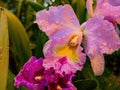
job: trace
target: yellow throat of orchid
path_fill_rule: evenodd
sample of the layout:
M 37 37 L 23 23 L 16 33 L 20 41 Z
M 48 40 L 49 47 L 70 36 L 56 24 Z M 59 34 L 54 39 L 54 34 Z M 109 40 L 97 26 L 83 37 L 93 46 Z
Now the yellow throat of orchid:
M 78 61 L 80 58 L 78 54 L 77 53 L 77 49 L 79 40 L 79 36 L 77 35 L 73 35 L 69 40 L 67 44 L 68 45 L 62 46 L 58 46 L 55 48 L 57 56 L 62 56 L 60 57 L 66 56 L 69 60 Z

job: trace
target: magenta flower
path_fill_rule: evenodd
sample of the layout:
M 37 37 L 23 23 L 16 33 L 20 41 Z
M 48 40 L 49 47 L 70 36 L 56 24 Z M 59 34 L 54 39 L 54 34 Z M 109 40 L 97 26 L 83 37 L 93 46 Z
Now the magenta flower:
M 25 64 L 23 67 L 24 68 L 20 70 L 19 74 L 15 77 L 15 81 L 14 86 L 18 88 L 19 87 L 21 86 L 19 85 L 24 85 L 25 86 L 31 90 L 41 90 L 39 89 L 44 90 L 44 86 L 46 86 L 47 82 L 43 79 L 44 77 L 44 67 L 42 66 L 43 62 L 43 59 L 41 58 L 37 60 L 35 57 L 31 57 L 29 61 L 26 63 Z
M 36 19 L 35 23 L 37 23 L 40 29 L 48 35 L 49 39 L 45 45 L 44 48 L 44 54 L 46 58 L 54 58 L 67 57 L 67 62 L 72 64 L 74 67 L 75 65 L 77 70 L 81 70 L 85 62 L 85 54 L 83 53 L 82 52 L 83 49 L 82 48 L 80 45 L 82 40 L 82 31 L 80 29 L 80 25 L 78 20 L 73 10 L 70 5 L 66 5 L 62 6 L 63 5 L 56 7 L 51 6 L 47 12 L 47 10 L 43 10 L 37 13 L 36 15 Z
M 18 88 L 19 87 L 21 86 L 19 85 L 23 85 L 31 90 L 45 90 L 43 89 L 48 88 L 48 90 L 62 90 L 60 89 L 65 90 L 76 90 L 76 89 L 72 83 L 72 78 L 74 75 L 74 73 L 67 74 L 63 71 L 62 70 L 60 74 L 58 71 L 60 70 L 57 70 L 57 65 L 55 70 L 53 66 L 50 66 L 48 69 L 48 66 L 46 70 L 45 67 L 43 67 L 44 60 L 41 58 L 37 60 L 36 58 L 32 56 L 29 61 L 25 64 L 23 68 L 15 78 L 15 81 L 14 86 Z M 62 69 L 62 66 L 61 67 Z
M 73 73 L 69 74 L 65 74 L 64 72 L 61 74 L 55 70 L 53 69 L 55 68 L 49 68 L 51 69 L 47 69 L 45 72 L 46 76 L 46 80 L 49 82 L 48 85 L 48 90 L 78 90 L 76 88 L 72 83 L 72 77 L 75 75 Z M 51 70 L 52 72 L 53 73 L 50 72 Z
M 105 16 L 109 16 L 110 17 L 118 23 L 120 24 L 120 0 L 95 0 L 97 1 L 95 9 L 93 11 L 93 7 L 92 4 L 94 3 L 93 0 L 87 0 L 87 5 L 88 13 L 92 16 L 96 14 L 100 14 Z

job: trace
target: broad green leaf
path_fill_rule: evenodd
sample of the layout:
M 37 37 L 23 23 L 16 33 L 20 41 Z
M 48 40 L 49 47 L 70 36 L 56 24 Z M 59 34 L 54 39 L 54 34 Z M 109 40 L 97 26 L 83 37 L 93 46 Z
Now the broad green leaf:
M 5 10 L 6 16 L 7 14 L 8 26 L 10 37 L 10 51 L 11 51 L 13 56 L 16 63 L 17 64 L 22 65 L 30 58 L 32 54 L 31 52 L 29 39 L 28 37 L 25 29 L 17 17 L 9 11 L 7 10 Z
M 8 30 L 7 17 L 5 12 L 3 8 L 0 8 L 0 90 L 6 90 L 7 77 L 8 71 L 9 56 L 9 43 Z

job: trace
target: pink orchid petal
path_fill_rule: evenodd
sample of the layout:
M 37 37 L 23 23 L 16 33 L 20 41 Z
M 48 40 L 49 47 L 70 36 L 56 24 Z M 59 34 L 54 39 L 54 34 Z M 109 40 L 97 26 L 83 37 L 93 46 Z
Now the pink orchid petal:
M 90 15 L 93 16 L 93 12 L 94 14 L 93 9 L 93 0 L 87 0 L 86 3 L 87 10 Z
M 57 31 L 59 30 L 70 29 L 72 30 L 79 29 L 80 25 L 78 20 L 71 6 L 66 4 L 66 5 L 63 6 L 61 5 L 57 7 L 55 6 L 51 6 L 48 11 L 46 10 L 39 11 L 36 15 L 36 19 L 35 23 L 37 23 L 40 29 L 44 32 L 50 37 L 51 36 Z
M 85 35 L 85 40 L 84 42 L 85 50 L 87 54 L 90 58 L 94 57 L 97 54 L 104 54 L 102 53 L 110 54 L 119 49 L 120 47 L 120 39 L 115 29 L 115 28 L 112 23 L 111 23 L 107 20 L 105 20 L 103 16 L 97 15 L 95 15 L 95 16 L 87 21 L 84 33 Z
M 98 0 L 100 1 L 96 0 L 98 1 L 95 12 L 97 14 L 101 14 L 105 16 L 110 16 L 116 21 L 118 21 L 116 22 L 120 24 L 120 0 Z
M 93 12 L 93 2 L 94 4 L 93 0 L 87 0 L 86 4 L 88 12 L 91 16 L 98 14 L 100 14 L 106 16 L 112 17 L 116 22 L 120 24 L 120 0 L 96 0 L 97 3 L 96 4 L 95 10 Z
M 57 47 L 55 46 L 64 46 L 68 44 L 66 43 L 68 43 L 71 36 L 75 34 L 79 34 L 80 33 L 70 30 L 72 31 L 68 30 L 64 30 L 63 32 L 61 31 L 57 31 L 45 45 L 43 50 L 44 52 L 45 57 L 47 58 L 51 58 L 53 61 L 53 58 L 60 58 L 61 56 L 60 57 L 58 56 L 57 56 L 55 48 Z M 68 63 L 73 63 L 73 66 L 76 66 L 77 70 L 82 70 L 83 66 L 85 62 L 86 56 L 85 58 L 85 54 L 81 52 L 83 49 L 81 46 L 79 46 L 82 39 L 81 40 L 82 36 L 81 35 L 78 43 L 79 44 L 76 50 L 76 52 L 80 58 L 80 60 L 76 62 L 72 62 L 75 60 L 70 61 L 72 60 L 67 60 L 70 62 Z M 62 57 L 66 57 L 64 56 L 62 56 Z M 76 71 L 75 68 L 74 70 Z
M 104 70 L 104 64 L 105 66 L 104 57 L 103 55 L 96 55 L 89 61 L 91 61 L 91 65 L 93 70 L 94 75 L 98 76 L 103 74 Z
M 66 30 L 58 31 L 53 35 L 52 35 L 50 40 L 48 40 L 44 46 L 43 50 L 45 57 L 49 58 L 56 57 L 55 52 L 55 47 L 58 46 L 63 46 L 67 44 L 71 36 L 75 34 L 77 34 L 79 33 L 72 30 L 70 30 L 64 29 Z
M 48 68 L 52 67 L 56 70 L 58 71 L 56 72 L 63 74 L 63 73 L 67 74 L 74 73 L 78 70 L 81 70 L 81 67 L 77 64 L 68 60 L 66 57 L 61 57 L 63 58 L 56 58 L 52 59 L 54 58 L 50 59 L 46 58 L 44 61 L 43 66 L 46 67 L 47 70 Z

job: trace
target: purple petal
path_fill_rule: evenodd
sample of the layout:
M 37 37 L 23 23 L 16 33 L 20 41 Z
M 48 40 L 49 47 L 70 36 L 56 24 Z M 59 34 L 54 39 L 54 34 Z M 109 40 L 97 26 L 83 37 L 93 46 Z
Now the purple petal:
M 81 68 L 80 67 L 78 64 L 68 61 L 66 57 L 62 57 L 64 58 L 59 58 L 53 59 L 49 60 L 51 59 L 45 59 L 43 65 L 46 69 L 50 69 L 48 68 L 53 67 L 58 73 L 63 74 L 64 73 L 69 74 L 74 73 Z
M 110 54 L 119 49 L 120 47 L 120 39 L 115 29 L 114 25 L 107 20 L 105 20 L 103 16 L 97 15 L 87 21 L 86 26 L 84 31 L 85 37 L 84 43 L 85 49 L 85 50 L 87 54 L 91 59 L 96 55 L 103 54 L 103 53 Z
M 42 73 L 43 75 L 43 71 L 44 69 L 42 65 L 43 61 L 43 59 L 41 58 L 37 60 L 33 55 L 26 64 L 25 62 L 25 66 L 24 64 L 23 69 L 20 70 L 19 74 L 15 77 L 15 81 L 14 86 L 18 87 L 17 88 L 21 85 L 23 85 L 32 90 L 33 88 L 37 88 L 40 87 L 38 83 L 39 83 L 41 82 L 37 82 L 35 79 L 35 75 L 37 75 L 39 71 L 40 76 Z
M 116 21 L 119 23 L 120 23 L 120 0 L 97 0 L 97 5 L 95 11 L 96 14 L 101 14 L 105 16 L 110 16 Z
M 73 75 L 71 74 L 64 74 L 62 75 L 58 73 L 54 73 L 56 74 L 51 75 L 53 76 L 49 75 L 50 76 L 47 80 L 49 81 L 48 90 L 77 90 L 73 84 L 72 83 L 72 79 Z M 53 82 L 53 80 L 54 80 L 54 81 Z
M 54 34 L 48 42 L 47 40 L 47 42 L 44 46 L 43 50 L 45 57 L 50 57 L 48 58 L 53 57 L 57 56 L 55 55 L 56 51 L 55 53 L 55 47 L 58 46 L 62 46 L 66 45 L 69 41 L 71 36 L 76 35 L 80 34 L 79 33 L 71 30 L 65 29 L 66 30 L 58 31 L 55 33 Z
M 14 86 L 18 87 L 17 88 L 21 85 L 23 85 L 31 90 L 44 90 L 46 86 L 47 88 L 48 86 L 48 90 L 55 90 L 59 89 L 66 90 L 74 90 L 75 87 L 74 86 L 72 83 L 72 78 L 74 75 L 74 73 L 73 72 L 69 73 L 66 73 L 59 68 L 61 68 L 66 64 L 67 64 L 66 58 L 65 57 L 57 60 L 57 62 L 55 59 L 56 62 L 51 63 L 51 60 L 49 59 L 47 60 L 47 64 L 46 62 L 46 58 L 43 62 L 43 58 L 42 60 L 41 58 L 37 60 L 35 57 L 31 57 L 30 59 L 24 66 L 16 77 L 15 80 Z M 44 64 L 45 68 L 44 68 L 42 64 Z M 56 65 L 59 64 L 61 65 Z M 41 78 L 42 76 L 42 80 Z
M 54 57 L 56 58 L 67 57 L 68 61 L 74 63 L 72 64 L 77 66 L 75 67 L 79 67 L 79 70 L 81 70 L 85 62 L 85 54 L 83 53 L 82 52 L 83 49 L 82 48 L 80 45 L 80 43 L 82 40 L 81 41 L 82 37 L 82 36 L 80 32 L 65 30 L 63 31 L 65 32 L 61 31 L 57 31 L 45 45 L 43 50 L 44 52 L 45 57 L 48 58 L 54 58 Z M 78 35 L 79 39 L 77 43 L 79 44 L 75 47 L 69 48 L 68 49 L 69 45 L 69 42 L 71 38 L 73 35 Z M 56 48 L 58 48 L 58 47 L 60 48 L 58 52 L 57 50 Z M 61 52 L 65 52 L 61 54 L 62 53 L 58 53 Z M 67 66 L 66 64 L 66 67 L 69 67 L 69 65 Z M 70 51 L 70 55 L 69 53 Z M 78 68 L 77 69 L 78 71 Z
M 72 30 L 77 29 L 79 30 L 80 25 L 78 20 L 71 6 L 69 5 L 65 5 L 63 6 L 61 5 L 57 7 L 53 6 L 51 6 L 48 11 L 46 10 L 39 11 L 36 15 L 36 19 L 35 23 L 37 23 L 40 29 L 44 32 L 50 37 L 51 36 L 57 31 L 66 29 L 70 29 Z
M 67 61 L 66 57 L 61 58 L 57 59 L 57 58 L 53 60 L 54 59 L 49 60 L 51 59 L 45 59 L 43 65 L 45 68 L 45 77 L 46 81 L 50 82 L 48 84 L 48 90 L 60 90 L 58 89 L 63 90 L 75 90 L 75 87 L 72 83 L 72 78 L 74 75 L 75 69 L 76 67 L 69 63 Z M 70 70 L 70 68 L 73 69 L 74 67 L 74 71 L 72 70 Z M 68 67 L 63 67 L 67 65 L 68 65 Z

